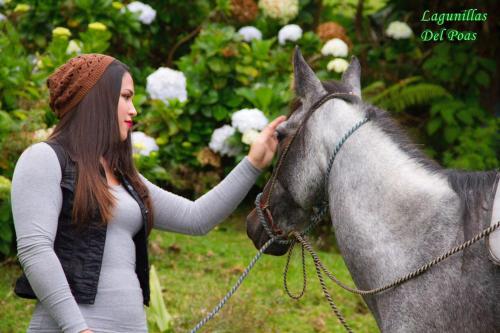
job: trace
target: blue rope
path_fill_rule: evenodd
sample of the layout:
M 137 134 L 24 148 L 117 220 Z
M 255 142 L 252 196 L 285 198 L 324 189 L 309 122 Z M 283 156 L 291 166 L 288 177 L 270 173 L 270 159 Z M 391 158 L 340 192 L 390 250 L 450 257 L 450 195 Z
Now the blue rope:
M 218 313 L 233 294 L 234 294 L 255 264 L 262 255 L 267 248 L 273 243 L 275 239 L 271 238 L 260 248 L 258 252 L 244 271 L 239 278 L 235 284 L 214 309 L 203 319 L 189 332 L 191 333 L 195 333 Z

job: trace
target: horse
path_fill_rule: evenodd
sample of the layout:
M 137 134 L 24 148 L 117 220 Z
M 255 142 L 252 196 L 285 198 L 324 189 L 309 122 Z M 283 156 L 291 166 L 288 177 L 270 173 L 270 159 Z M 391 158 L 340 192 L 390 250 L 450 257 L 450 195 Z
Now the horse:
M 359 62 L 354 56 L 340 81 L 321 82 L 296 47 L 293 57 L 294 87 L 298 100 L 285 122 L 277 126 L 279 159 L 287 149 L 286 158 L 263 188 L 262 197 L 268 196 L 266 223 L 286 235 L 295 230 L 304 230 L 318 202 L 328 200 L 328 210 L 338 247 L 357 288 L 368 290 L 385 285 L 422 266 L 451 248 L 469 239 L 490 225 L 494 200 L 500 177 L 498 170 L 469 172 L 444 168 L 423 153 L 388 112 L 362 101 Z M 500 267 L 493 263 L 487 249 L 487 241 L 482 240 L 441 262 L 425 273 L 398 286 L 377 294 L 362 296 L 382 332 L 500 332 Z M 270 238 L 254 209 L 247 217 L 247 234 L 257 248 L 261 248 Z M 337 153 L 333 164 L 328 168 L 333 148 L 351 128 L 367 116 L 368 121 L 351 134 Z M 263 252 L 272 255 L 284 255 L 290 245 L 274 243 Z M 339 95 L 322 101 L 323 97 L 332 92 Z M 289 140 L 297 130 L 295 140 Z

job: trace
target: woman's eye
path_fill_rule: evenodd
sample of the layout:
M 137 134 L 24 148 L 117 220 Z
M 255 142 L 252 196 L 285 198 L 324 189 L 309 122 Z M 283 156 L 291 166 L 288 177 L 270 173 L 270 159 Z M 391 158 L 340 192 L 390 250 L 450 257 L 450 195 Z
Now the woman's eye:
M 130 97 L 130 95 L 123 95 L 123 96 L 127 101 Z

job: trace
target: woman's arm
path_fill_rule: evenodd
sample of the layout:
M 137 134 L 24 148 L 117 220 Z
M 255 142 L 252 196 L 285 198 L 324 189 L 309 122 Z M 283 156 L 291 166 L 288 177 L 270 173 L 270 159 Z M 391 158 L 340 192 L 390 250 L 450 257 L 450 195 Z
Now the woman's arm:
M 64 332 L 80 332 L 88 328 L 88 327 L 71 292 L 60 262 L 53 249 L 53 245 L 57 230 L 58 219 L 62 204 L 62 192 L 60 188 L 61 170 L 57 156 L 53 149 L 45 143 L 38 143 L 31 146 L 24 151 L 17 162 L 13 176 L 11 194 L 12 209 L 17 240 L 17 248 L 19 260 L 34 292 L 44 307 L 50 314 Z
M 186 234 L 201 235 L 208 233 L 213 227 L 233 212 L 246 195 L 264 168 L 271 164 L 273 158 L 277 148 L 278 142 L 276 135 L 276 129 L 279 124 L 285 121 L 286 116 L 279 116 L 267 125 L 252 144 L 248 155 L 243 158 L 240 162 L 218 185 L 195 201 L 192 201 L 164 190 L 153 184 L 140 174 L 142 180 L 148 188 L 152 197 L 154 216 L 154 227 L 158 229 L 167 230 Z
M 207 233 L 216 225 L 225 219 L 234 211 L 244 198 L 262 171 L 256 167 L 250 162 L 246 155 L 240 162 L 221 182 L 208 192 L 196 200 L 192 201 L 170 192 L 162 189 L 149 181 L 141 175 L 139 175 L 148 188 L 152 199 L 154 215 L 154 228 L 187 234 L 196 235 L 203 235 Z

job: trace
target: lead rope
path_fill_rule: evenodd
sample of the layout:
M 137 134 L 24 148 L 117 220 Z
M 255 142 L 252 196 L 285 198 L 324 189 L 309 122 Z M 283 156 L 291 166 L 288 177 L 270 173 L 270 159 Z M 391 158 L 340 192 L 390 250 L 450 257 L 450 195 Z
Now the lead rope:
M 239 278 L 235 284 L 214 309 L 193 328 L 190 333 L 196 332 L 201 328 L 219 312 L 229 299 L 236 291 L 242 283 L 247 276 L 250 271 L 262 255 L 267 248 L 275 241 L 275 238 L 273 237 L 266 242 L 259 250 L 258 252 L 244 271 Z
M 438 257 L 414 271 L 384 286 L 375 289 L 365 290 L 354 288 L 348 286 L 337 278 L 325 267 L 312 247 L 298 232 L 294 231 L 292 234 L 312 256 L 317 274 L 319 280 L 324 294 L 334 313 L 346 330 L 348 332 L 353 332 L 340 311 L 334 302 L 327 288 L 323 278 L 322 271 L 328 276 L 328 278 L 347 291 L 360 295 L 369 295 L 376 294 L 391 288 L 402 284 L 422 274 L 438 263 L 459 252 L 469 247 L 473 244 L 489 235 L 500 227 L 500 220 L 498 222 L 485 229 L 481 232 L 477 234 L 471 239 L 453 248 L 449 251 Z
M 297 242 L 293 241 L 291 246 L 288 252 L 287 260 L 285 265 L 284 274 L 283 273 L 284 278 L 283 280 L 284 288 L 289 297 L 296 300 L 299 300 L 305 293 L 307 285 L 307 276 L 305 264 L 305 255 L 304 246 L 302 243 L 301 246 L 302 272 L 303 274 L 303 285 L 300 294 L 296 295 L 292 294 L 288 287 L 287 279 L 289 267 L 290 262 L 293 250 Z
M 478 241 L 486 237 L 500 227 L 500 220 L 498 222 L 483 230 L 472 238 L 457 246 L 410 273 L 402 277 L 397 279 L 390 283 L 381 287 L 368 290 L 364 290 L 353 288 L 348 286 L 333 275 L 323 264 L 316 253 L 312 248 L 311 244 L 304 239 L 300 234 L 294 231 L 292 233 L 297 239 L 311 255 L 317 267 L 324 271 L 327 276 L 334 282 L 342 288 L 352 293 L 363 295 L 369 295 L 376 294 L 404 283 L 422 274 L 427 271 L 432 267 L 451 256 L 469 247 Z

